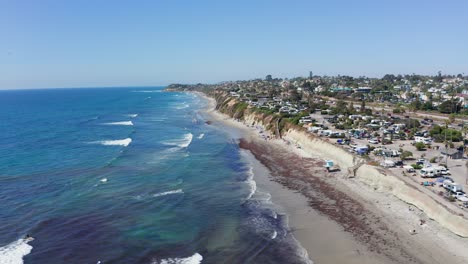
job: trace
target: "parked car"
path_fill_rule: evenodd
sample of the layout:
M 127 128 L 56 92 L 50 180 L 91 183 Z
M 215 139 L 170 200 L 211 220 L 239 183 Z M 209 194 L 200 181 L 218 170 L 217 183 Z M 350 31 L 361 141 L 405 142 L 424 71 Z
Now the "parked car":
M 456 182 L 450 177 L 446 176 L 443 177 L 445 181 L 446 180 L 453 182 L 452 183 Z
M 437 166 L 439 167 L 435 167 L 440 170 L 442 176 L 443 175 L 448 175 L 452 174 L 449 172 L 451 171 L 446 168 L 447 167 L 441 166 Z
M 457 191 L 457 192 L 452 193 L 452 196 L 456 198 L 462 197 L 466 197 L 465 192 L 461 191 Z
M 377 144 L 380 142 L 376 139 L 369 139 L 368 142 L 372 144 Z
M 426 160 L 424 159 L 418 159 L 416 163 L 418 165 L 422 165 L 426 163 Z

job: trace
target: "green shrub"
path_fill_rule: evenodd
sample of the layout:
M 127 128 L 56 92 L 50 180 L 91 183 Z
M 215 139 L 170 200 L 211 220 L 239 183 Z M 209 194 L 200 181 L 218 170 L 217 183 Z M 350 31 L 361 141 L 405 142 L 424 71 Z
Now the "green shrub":
M 409 151 L 403 151 L 400 156 L 401 160 L 404 160 L 408 158 L 413 156 L 413 153 Z
M 416 144 L 414 145 L 418 151 L 420 151 L 424 150 L 426 146 L 425 145 L 425 144 L 421 142 L 416 142 L 418 143 L 414 143 Z

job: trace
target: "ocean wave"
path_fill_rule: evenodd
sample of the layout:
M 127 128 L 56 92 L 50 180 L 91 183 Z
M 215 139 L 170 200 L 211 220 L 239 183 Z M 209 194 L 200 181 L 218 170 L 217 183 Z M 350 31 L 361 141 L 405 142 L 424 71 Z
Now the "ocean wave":
M 129 114 L 125 115 L 125 116 L 129 117 L 134 118 L 138 116 L 138 114 Z
M 159 93 L 163 91 L 160 90 L 135 90 L 130 92 L 145 93 Z
M 99 116 L 95 116 L 90 118 L 89 118 L 80 122 L 80 124 L 84 124 L 89 123 L 91 122 L 99 119 Z
M 201 139 L 206 135 L 203 133 L 199 135 L 198 138 L 199 139 Z
M 183 138 L 174 140 L 169 140 L 161 143 L 171 146 L 176 146 L 180 148 L 187 148 L 191 143 L 193 138 L 193 134 L 192 133 L 188 133 L 183 136 Z
M 176 190 L 168 191 L 154 194 L 151 196 L 155 197 L 159 197 L 173 194 L 177 194 L 184 193 L 182 189 L 178 189 Z
M 271 239 L 275 239 L 276 238 L 278 234 L 276 230 L 274 231 L 273 232 L 271 236 Z
M 148 119 L 148 121 L 157 122 L 162 122 L 167 120 L 167 118 L 151 118 L 153 119 Z
M 153 264 L 199 264 L 202 262 L 203 258 L 199 253 L 195 253 L 195 254 L 189 257 L 183 258 L 174 258 L 164 259 L 158 262 L 153 262 Z
M 248 172 L 247 171 L 248 177 L 246 181 L 245 181 L 250 187 L 250 192 L 248 196 L 247 195 L 247 200 L 251 199 L 252 197 L 255 193 L 257 189 L 257 187 L 256 183 L 253 178 L 254 178 L 253 168 L 250 168 Z
M 184 109 L 189 107 L 189 104 L 188 104 L 184 102 L 183 103 L 175 105 L 175 106 L 174 108 L 179 110 Z
M 116 122 L 102 123 L 105 125 L 118 125 L 129 126 L 133 126 L 133 122 L 131 121 L 119 121 L 121 122 Z
M 22 239 L 18 240 L 0 248 L 0 263 L 5 264 L 20 264 L 24 263 L 23 258 L 23 257 L 27 255 L 31 252 L 33 247 L 28 244 L 28 242 L 32 240 Z
M 125 138 L 127 139 L 117 140 L 108 140 L 92 142 L 91 143 L 99 144 L 107 146 L 125 146 L 125 147 L 129 145 L 132 141 L 132 139 L 130 138 Z

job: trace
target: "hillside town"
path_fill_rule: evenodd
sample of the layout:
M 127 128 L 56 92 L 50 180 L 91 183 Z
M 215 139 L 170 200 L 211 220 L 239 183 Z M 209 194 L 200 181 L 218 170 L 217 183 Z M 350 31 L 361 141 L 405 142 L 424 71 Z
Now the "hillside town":
M 375 164 L 392 171 L 406 182 L 419 188 L 424 187 L 428 195 L 438 200 L 451 203 L 461 209 L 468 210 L 468 197 L 465 192 L 468 187 L 467 139 L 468 125 L 468 76 L 458 75 L 443 75 L 439 72 L 436 76 L 406 75 L 386 75 L 380 79 L 376 78 L 341 76 L 314 76 L 311 71 L 308 78 L 301 77 L 289 79 L 273 78 L 270 74 L 263 79 L 229 82 L 207 85 L 203 84 L 191 85 L 172 84 L 168 89 L 194 91 L 222 91 L 241 102 L 241 107 L 248 107 L 265 114 L 278 115 L 281 119 L 306 129 L 308 132 L 340 146 L 348 151 L 360 156 Z M 290 142 L 300 148 L 299 144 Z

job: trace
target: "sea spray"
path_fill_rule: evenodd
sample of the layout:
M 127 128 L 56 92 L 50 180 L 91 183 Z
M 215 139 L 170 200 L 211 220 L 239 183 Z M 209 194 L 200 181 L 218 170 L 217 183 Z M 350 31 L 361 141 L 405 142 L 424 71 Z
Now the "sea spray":
M 163 144 L 171 146 L 176 146 L 180 148 L 187 148 L 190 144 L 191 143 L 193 138 L 193 134 L 191 133 L 186 133 L 182 138 L 171 140 L 169 140 L 162 142 Z
M 103 125 L 117 125 L 128 126 L 132 126 L 134 125 L 132 121 L 121 121 L 119 122 L 115 122 L 103 123 Z
M 29 241 L 25 239 L 20 239 L 18 240 L 0 248 L 0 263 L 3 264 L 20 264 L 24 263 L 23 258 L 23 257 L 27 255 L 32 251 L 33 247 L 28 244 Z
M 168 191 L 154 194 L 151 196 L 155 197 L 159 197 L 173 194 L 182 194 L 183 192 L 183 190 L 182 189 L 178 189 L 176 190 Z
M 203 257 L 199 253 L 195 253 L 195 254 L 189 257 L 183 258 L 174 258 L 164 259 L 158 262 L 158 261 L 153 262 L 153 264 L 198 264 L 202 263 Z
M 125 138 L 127 139 L 117 140 L 107 140 L 91 142 L 91 143 L 104 145 L 107 146 L 125 146 L 125 147 L 129 145 L 132 141 L 132 139 L 130 138 Z

